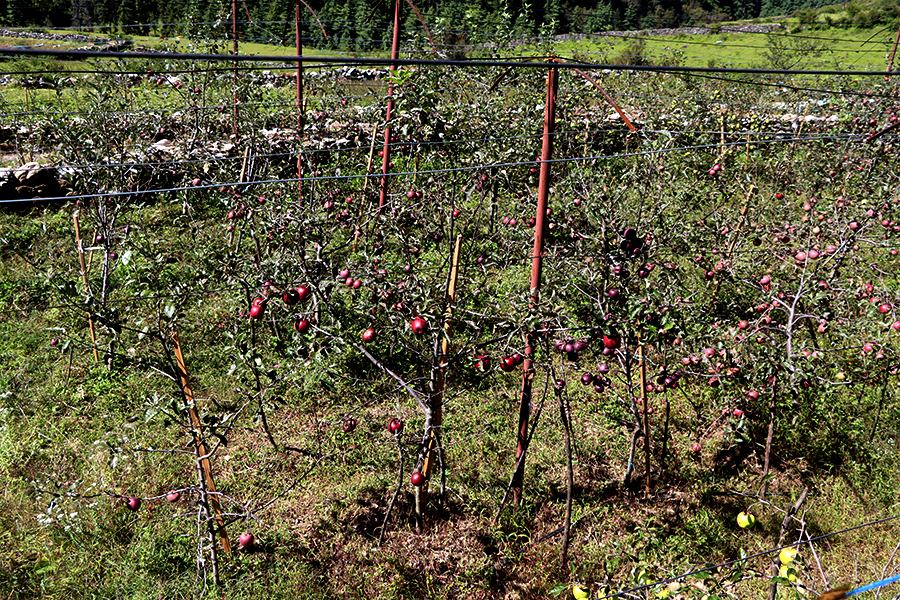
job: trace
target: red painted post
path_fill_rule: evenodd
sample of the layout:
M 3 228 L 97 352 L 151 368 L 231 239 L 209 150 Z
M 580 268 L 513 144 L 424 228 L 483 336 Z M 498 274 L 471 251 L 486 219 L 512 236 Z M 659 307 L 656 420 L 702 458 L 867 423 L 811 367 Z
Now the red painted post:
M 392 115 L 393 103 L 392 99 L 393 87 L 389 85 L 388 92 L 388 99 L 386 111 L 386 125 L 385 129 L 382 166 L 382 175 L 380 188 L 379 205 L 379 214 L 383 212 L 383 208 L 386 201 L 388 185 L 387 180 L 387 175 L 389 171 L 390 159 L 390 149 L 391 127 L 390 122 Z M 394 23 L 392 43 L 392 60 L 397 60 L 399 57 L 399 37 L 400 15 L 400 0 L 395 0 Z M 396 72 L 396 64 L 392 63 L 390 68 L 392 75 Z
M 887 70 L 888 72 L 892 71 L 893 64 L 897 48 L 900 41 L 900 26 L 898 26 L 898 30 L 890 57 L 890 58 Z
M 535 230 L 530 287 L 532 305 L 537 304 L 539 299 L 545 219 L 547 210 L 550 179 L 550 161 L 552 157 L 552 138 L 555 128 L 555 114 L 558 85 L 558 69 L 554 67 L 548 70 L 545 106 L 545 118 L 542 142 L 541 161 L 535 224 Z M 513 483 L 513 499 L 518 504 L 521 499 L 524 471 L 524 460 L 520 463 L 521 456 L 527 451 L 528 437 L 528 424 L 532 400 L 534 341 L 530 336 L 526 341 L 516 452 L 516 470 Z

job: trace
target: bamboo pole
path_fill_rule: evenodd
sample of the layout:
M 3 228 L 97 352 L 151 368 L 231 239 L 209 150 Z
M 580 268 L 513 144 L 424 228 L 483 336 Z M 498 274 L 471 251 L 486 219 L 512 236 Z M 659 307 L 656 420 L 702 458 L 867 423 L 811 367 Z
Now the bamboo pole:
M 368 176 L 371 170 L 374 153 L 375 142 L 377 138 L 377 124 L 373 128 L 373 132 L 368 160 L 366 168 L 366 176 L 363 182 L 363 197 L 359 203 L 359 218 L 362 218 L 365 203 L 367 185 L 369 180 Z M 356 252 L 358 242 L 360 235 L 360 231 L 358 230 L 354 233 L 353 252 Z
M 210 462 L 207 455 L 208 451 L 200 435 L 201 425 L 196 408 L 192 391 L 189 386 L 189 378 L 186 365 L 177 336 L 174 332 L 172 338 L 181 383 L 188 410 L 192 428 L 191 432 L 198 451 L 198 455 L 202 457 L 200 464 L 208 490 L 211 494 L 209 500 L 215 513 L 215 518 L 218 532 L 225 552 L 231 555 L 231 546 L 226 530 L 223 516 L 211 470 Z
M 388 100 L 386 110 L 386 121 L 382 162 L 382 173 L 379 200 L 379 214 L 383 213 L 383 208 L 387 198 L 388 185 L 387 176 L 389 170 L 390 160 L 390 150 L 391 128 L 390 122 L 392 117 L 393 103 L 393 85 L 388 86 Z M 400 16 L 400 0 L 395 0 L 394 21 L 391 58 L 396 61 L 399 57 L 399 38 Z M 391 63 L 390 70 L 392 75 L 396 73 L 397 66 L 396 63 Z
M 90 296 L 91 294 L 87 274 L 87 268 L 85 262 L 83 245 L 80 232 L 79 215 L 79 211 L 76 211 L 73 215 L 77 247 L 82 278 L 86 295 Z M 88 319 L 89 329 L 95 362 L 99 364 L 99 357 L 97 349 L 95 327 L 92 316 L 89 314 Z
M 638 343 L 637 354 L 639 362 L 640 395 L 642 408 L 642 426 L 644 438 L 645 462 L 645 497 L 650 498 L 651 482 L 651 476 L 650 472 L 651 466 L 650 455 L 651 451 L 650 446 L 648 403 L 646 384 L 646 362 L 644 354 L 644 346 L 638 335 Z
M 540 173 L 535 224 L 535 233 L 532 257 L 532 268 L 530 285 L 531 291 L 531 306 L 538 304 L 541 275 L 544 227 L 549 193 L 551 158 L 552 160 L 552 137 L 555 127 L 555 114 L 558 85 L 558 69 L 554 67 L 548 70 L 545 103 L 544 128 L 543 132 Z M 532 390 L 534 374 L 533 358 L 534 354 L 534 341 L 530 335 L 526 341 L 516 449 L 516 470 L 512 487 L 514 501 L 518 504 L 521 500 L 525 461 L 520 459 L 527 450 L 528 440 L 528 421 L 531 410 Z
M 426 482 L 420 487 L 421 507 L 427 503 L 428 483 L 434 467 L 436 453 L 439 441 L 435 429 L 440 430 L 442 423 L 442 405 L 445 380 L 445 365 L 448 359 L 450 348 L 450 334 L 452 327 L 452 306 L 456 296 L 456 285 L 458 278 L 458 272 L 462 235 L 457 235 L 452 261 L 446 301 L 446 308 L 443 327 L 443 337 L 441 345 L 441 352 L 438 358 L 438 364 L 441 365 L 436 372 L 434 388 L 431 398 L 432 420 L 432 428 L 430 432 L 429 443 L 422 471 Z

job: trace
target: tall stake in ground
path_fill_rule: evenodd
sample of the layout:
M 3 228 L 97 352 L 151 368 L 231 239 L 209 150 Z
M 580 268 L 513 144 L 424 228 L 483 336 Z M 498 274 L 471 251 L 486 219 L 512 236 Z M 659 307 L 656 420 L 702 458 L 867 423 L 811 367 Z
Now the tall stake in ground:
M 302 144 L 304 125 L 303 90 L 302 84 L 303 78 L 302 48 L 301 37 L 300 10 L 300 2 L 295 2 L 295 30 L 297 63 L 296 74 L 296 102 L 298 114 L 297 121 L 298 155 L 297 153 L 298 205 L 302 205 Z
M 442 426 L 442 407 L 444 387 L 445 371 L 450 349 L 450 334 L 452 327 L 452 306 L 456 296 L 455 290 L 458 277 L 458 271 L 462 237 L 458 234 L 453 254 L 446 295 L 446 304 L 440 353 L 438 357 L 433 387 L 430 399 L 431 413 L 431 426 L 428 434 L 429 440 L 422 471 L 425 478 L 423 485 L 417 489 L 417 515 L 421 518 L 421 511 L 427 503 L 428 491 L 428 484 L 437 458 L 437 454 L 441 453 L 439 432 Z
M 325 39 L 328 40 L 328 36 L 317 15 L 313 9 L 303 0 L 297 0 L 295 3 L 295 32 L 297 61 L 296 76 L 296 103 L 298 114 L 297 134 L 298 144 L 297 166 L 298 190 L 298 204 L 302 206 L 302 143 L 305 120 L 303 101 L 303 72 L 301 27 L 300 14 L 300 4 L 302 3 L 313 15 L 319 25 Z
M 386 122 L 384 140 L 382 167 L 382 175 L 380 188 L 379 205 L 379 213 L 381 213 L 386 202 L 388 187 L 387 175 L 389 171 L 390 159 L 391 122 L 393 106 L 393 85 L 388 86 L 388 100 L 386 110 Z M 395 0 L 394 18 L 391 59 L 396 61 L 399 57 L 400 0 Z M 392 75 L 396 74 L 397 64 L 391 62 L 390 69 Z
M 541 161 L 535 224 L 535 234 L 532 258 L 532 268 L 530 285 L 532 306 L 536 306 L 539 299 L 544 228 L 548 201 L 550 177 L 550 161 L 552 157 L 552 137 L 555 127 L 555 114 L 558 85 L 558 68 L 548 69 L 546 92 L 543 136 L 542 141 Z M 514 477 L 513 492 L 514 501 L 518 504 L 521 500 L 525 461 L 519 459 L 527 451 L 528 439 L 528 422 L 531 409 L 532 389 L 534 374 L 533 360 L 535 340 L 529 335 L 526 341 L 516 452 L 517 469 Z
M 222 541 L 223 549 L 228 554 L 232 553 L 229 538 L 228 538 L 214 481 L 212 476 L 210 463 L 206 446 L 202 440 L 200 420 L 196 408 L 192 391 L 189 385 L 189 378 L 184 359 L 177 336 L 172 334 L 173 349 L 176 357 L 180 380 L 191 423 L 191 430 L 199 459 L 200 468 L 205 480 L 205 491 L 209 494 L 208 500 L 215 513 L 216 528 Z
M 85 263 L 83 246 L 80 233 L 79 214 L 77 210 L 73 216 L 77 247 L 80 264 L 80 268 L 86 296 L 91 296 L 87 273 L 87 268 Z M 99 363 L 99 357 L 96 342 L 95 328 L 92 316 L 90 314 L 88 318 L 89 329 L 95 362 Z
M 645 497 L 650 498 L 651 480 L 650 441 L 647 391 L 646 376 L 646 363 L 643 344 L 638 335 L 638 346 L 637 350 L 639 363 L 640 394 L 642 409 L 642 425 L 644 441 L 645 459 Z

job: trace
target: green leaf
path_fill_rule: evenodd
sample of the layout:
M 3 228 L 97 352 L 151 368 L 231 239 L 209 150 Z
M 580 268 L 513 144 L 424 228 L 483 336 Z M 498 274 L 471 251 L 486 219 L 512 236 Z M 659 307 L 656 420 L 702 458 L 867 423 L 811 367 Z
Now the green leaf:
M 554 596 L 558 596 L 567 590 L 570 586 L 566 583 L 558 583 L 549 590 L 547 594 Z

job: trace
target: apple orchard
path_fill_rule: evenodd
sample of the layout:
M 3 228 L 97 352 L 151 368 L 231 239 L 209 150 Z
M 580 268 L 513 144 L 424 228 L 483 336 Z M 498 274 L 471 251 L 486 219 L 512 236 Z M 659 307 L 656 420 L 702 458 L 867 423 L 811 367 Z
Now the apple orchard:
M 120 394 L 124 404 L 105 411 L 129 427 L 90 429 L 96 462 L 65 502 L 83 503 L 89 483 L 137 513 L 195 498 L 202 520 L 196 553 L 209 557 L 217 578 L 225 539 L 238 542 L 234 554 L 275 542 L 287 506 L 316 480 L 359 483 L 350 489 L 382 507 L 361 526 L 374 543 L 438 526 L 448 509 L 507 517 L 547 497 L 549 487 L 565 489 L 563 566 L 577 567 L 584 543 L 568 538 L 572 505 L 607 495 L 644 497 L 679 488 L 726 465 L 754 490 L 778 485 L 777 474 L 839 469 L 873 442 L 896 434 L 900 323 L 897 277 L 900 212 L 895 135 L 871 135 L 897 118 L 899 90 L 894 80 L 798 76 L 789 83 L 756 75 L 725 81 L 653 71 L 589 71 L 603 94 L 572 69 L 476 67 L 403 67 L 368 93 L 327 68 L 306 80 L 305 128 L 299 137 L 288 88 L 254 86 L 251 69 L 235 77 L 240 104 L 231 109 L 232 77 L 199 69 L 181 73 L 183 112 L 153 108 L 162 63 L 127 64 L 139 77 L 130 83 L 131 103 L 148 102 L 147 110 L 126 109 L 127 98 L 104 92 L 118 75 L 99 70 L 85 92 L 90 119 L 74 119 L 64 110 L 28 114 L 21 125 L 44 133 L 25 142 L 70 166 L 65 184 L 74 198 L 17 215 L 28 222 L 8 238 L 8 247 L 33 256 L 24 268 L 38 287 L 18 307 L 54 313 L 44 319 L 50 358 L 86 399 Z M 145 147 L 163 138 L 175 142 L 169 154 L 128 154 L 118 140 L 138 140 Z M 75 215 L 90 263 L 83 281 L 71 223 Z M 752 533 L 752 499 L 729 508 Z M 55 222 L 47 239 L 37 233 L 40 220 Z M 635 127 L 629 128 L 603 95 L 607 93 Z M 817 118 L 785 123 L 788 110 Z M 627 587 L 622 574 L 608 589 Z

